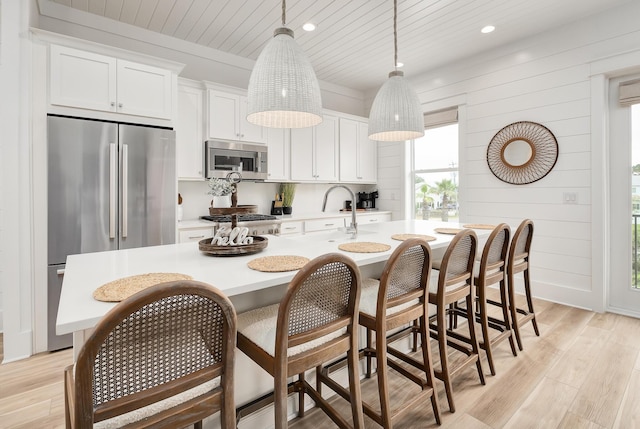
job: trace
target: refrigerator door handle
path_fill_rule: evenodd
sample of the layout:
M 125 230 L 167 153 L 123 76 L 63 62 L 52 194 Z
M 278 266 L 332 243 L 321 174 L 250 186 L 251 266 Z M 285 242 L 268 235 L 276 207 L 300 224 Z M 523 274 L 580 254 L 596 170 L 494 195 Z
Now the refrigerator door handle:
M 116 167 L 117 169 L 117 162 L 116 158 L 117 152 L 115 143 L 110 143 L 109 146 L 110 151 L 109 162 L 109 169 L 110 173 L 109 178 L 109 238 L 113 239 L 115 238 L 116 220 L 116 202 L 117 190 L 116 186 L 117 174 Z
M 126 238 L 128 234 L 128 145 L 123 143 L 122 148 L 123 152 L 122 163 L 122 238 Z

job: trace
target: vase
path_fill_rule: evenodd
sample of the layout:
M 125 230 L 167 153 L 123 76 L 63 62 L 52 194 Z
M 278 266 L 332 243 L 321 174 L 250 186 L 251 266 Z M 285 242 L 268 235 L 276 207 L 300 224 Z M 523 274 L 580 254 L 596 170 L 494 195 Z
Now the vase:
M 292 207 L 290 206 L 283 206 L 282 208 L 284 216 L 285 215 L 291 215 L 292 213 Z
M 222 196 L 213 196 L 213 198 L 212 207 L 217 208 L 226 208 L 231 207 L 231 195 L 226 195 Z

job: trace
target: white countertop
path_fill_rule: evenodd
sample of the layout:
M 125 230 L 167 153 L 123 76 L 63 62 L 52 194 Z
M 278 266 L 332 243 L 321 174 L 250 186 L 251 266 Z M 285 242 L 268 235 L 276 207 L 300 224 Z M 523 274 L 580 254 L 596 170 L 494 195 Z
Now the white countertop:
M 430 234 L 438 239 L 429 243 L 432 249 L 445 249 L 453 236 L 434 233 L 432 228 L 441 227 L 458 228 L 460 224 L 429 221 L 394 221 L 363 225 L 356 240 L 352 240 L 344 232 L 334 231 L 289 237 L 267 236 L 269 242 L 267 248 L 256 254 L 240 256 L 222 257 L 209 256 L 200 252 L 196 242 L 75 255 L 68 256 L 63 282 L 56 327 L 58 335 L 92 328 L 114 304 L 93 300 L 92 292 L 103 284 L 124 277 L 152 272 L 172 272 L 189 274 L 196 280 L 208 283 L 221 290 L 231 298 L 238 295 L 259 291 L 288 283 L 297 272 L 271 273 L 258 272 L 247 267 L 248 261 L 258 257 L 276 255 L 299 255 L 312 259 L 325 253 L 342 252 L 351 257 L 361 267 L 386 261 L 400 242 L 392 239 L 390 235 L 400 233 Z M 390 244 L 391 250 L 379 253 L 355 253 L 339 251 L 338 244 L 348 241 L 369 241 Z M 475 230 L 479 237 L 486 237 L 491 232 L 486 230 Z M 256 301 L 255 306 L 264 304 Z
M 317 212 L 286 215 L 276 216 L 277 220 L 284 222 L 301 221 L 315 219 L 335 218 L 340 217 L 351 218 L 351 212 L 347 211 L 339 211 L 337 212 Z M 213 226 L 210 221 L 199 219 L 189 219 L 178 222 L 178 229 L 186 229 Z M 357 211 L 356 216 L 366 215 L 385 214 L 390 214 L 392 211 L 372 210 L 366 211 Z

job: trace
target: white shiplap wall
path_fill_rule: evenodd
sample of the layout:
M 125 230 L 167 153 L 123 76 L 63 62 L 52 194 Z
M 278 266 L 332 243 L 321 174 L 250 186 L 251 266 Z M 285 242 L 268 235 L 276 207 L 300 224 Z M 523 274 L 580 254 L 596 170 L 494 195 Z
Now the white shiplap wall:
M 603 263 L 592 259 L 592 246 L 602 244 L 592 239 L 593 228 L 604 230 L 605 225 L 592 225 L 592 205 L 600 205 L 602 201 L 591 201 L 592 187 L 603 180 L 592 168 L 592 150 L 602 145 L 601 136 L 592 133 L 592 118 L 607 113 L 591 99 L 605 94 L 594 94 L 592 87 L 592 63 L 622 55 L 636 59 L 635 66 L 640 66 L 640 3 L 634 2 L 625 6 L 549 33 L 494 51 L 421 77 L 415 84 L 426 111 L 444 107 L 448 100 L 464 100 L 465 117 L 461 117 L 460 184 L 462 221 L 486 223 L 508 222 L 514 230 L 522 219 L 531 218 L 536 225 L 532 252 L 532 268 L 535 296 L 582 307 L 601 309 L 605 307 L 600 280 L 592 277 L 593 267 Z M 491 139 L 504 125 L 523 120 L 538 122 L 549 128 L 558 139 L 559 153 L 557 164 L 548 176 L 532 184 L 519 186 L 506 184 L 493 176 L 486 163 L 486 148 Z M 401 168 L 396 149 L 379 149 L 380 172 Z M 566 191 L 577 194 L 577 204 L 563 204 L 563 195 Z M 396 183 L 391 182 L 380 190 L 381 197 L 396 188 Z

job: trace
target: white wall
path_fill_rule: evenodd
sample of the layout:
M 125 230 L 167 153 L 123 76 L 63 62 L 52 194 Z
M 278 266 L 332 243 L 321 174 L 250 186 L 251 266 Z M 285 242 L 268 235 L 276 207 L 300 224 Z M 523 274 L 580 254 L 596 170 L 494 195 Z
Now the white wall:
M 27 33 L 31 9 L 31 2 L 15 1 L 2 1 L 0 19 L 0 91 L 1 96 L 0 111 L 0 128 L 2 132 L 0 143 L 1 180 L 0 191 L 0 285 L 2 289 L 4 356 L 5 362 L 29 356 L 32 349 L 32 284 L 31 261 L 32 241 L 31 228 L 32 224 L 30 192 L 31 188 L 29 160 L 30 91 L 29 87 L 30 49 Z
M 460 162 L 461 220 L 466 222 L 493 223 L 505 221 L 515 228 L 523 218 L 531 218 L 536 225 L 531 259 L 535 294 L 540 297 L 577 306 L 602 310 L 605 306 L 602 281 L 607 252 L 602 251 L 606 229 L 601 217 L 603 171 L 601 121 L 606 115 L 606 106 L 599 101 L 605 97 L 606 86 L 598 82 L 597 73 L 621 73 L 615 68 L 640 66 L 640 3 L 632 2 L 623 7 L 510 46 L 437 70 L 414 81 L 425 111 L 460 103 L 467 117 L 460 117 L 461 135 Z M 556 135 L 559 147 L 558 162 L 549 175 L 534 184 L 516 186 L 507 184 L 494 177 L 486 164 L 486 148 L 494 134 L 507 124 L 524 120 L 542 123 Z M 394 152 L 380 146 L 380 172 L 400 165 Z M 576 192 L 577 204 L 563 204 L 563 192 Z

